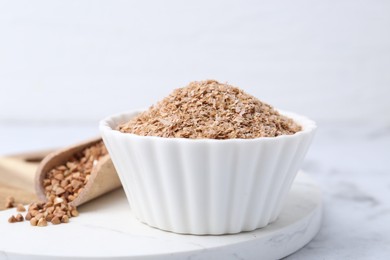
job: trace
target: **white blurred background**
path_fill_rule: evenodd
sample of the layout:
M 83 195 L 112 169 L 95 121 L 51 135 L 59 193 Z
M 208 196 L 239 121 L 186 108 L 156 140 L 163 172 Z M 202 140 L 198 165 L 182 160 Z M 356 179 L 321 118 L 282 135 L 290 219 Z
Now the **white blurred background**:
M 98 121 L 107 115 L 136 108 L 146 108 L 168 94 L 175 88 L 181 87 L 194 80 L 215 79 L 237 86 L 278 108 L 307 115 L 318 122 L 319 129 L 302 168 L 318 182 L 323 192 L 324 209 L 323 228 L 311 243 L 287 259 L 390 259 L 390 226 L 389 222 L 390 192 L 390 0 L 357 0 L 233 1 L 207 0 L 187 1 L 171 0 L 161 1 L 35 0 L 0 0 L 0 155 L 64 146 L 98 135 Z
M 173 88 L 181 87 L 194 80 L 214 79 L 234 85 L 279 108 L 304 114 L 323 124 L 344 122 L 359 123 L 390 123 L 390 5 L 390 1 L 383 0 L 265 1 L 99 1 L 0 1 L 0 125 L 3 135 L 0 142 L 13 142 L 24 133 L 19 126 L 53 127 L 53 144 L 58 144 L 58 134 L 66 138 L 70 126 L 85 126 L 87 130 L 80 130 L 80 139 L 98 133 L 97 124 L 100 119 L 110 114 L 136 108 L 147 107 L 171 92 Z M 33 131 L 28 138 L 35 136 Z

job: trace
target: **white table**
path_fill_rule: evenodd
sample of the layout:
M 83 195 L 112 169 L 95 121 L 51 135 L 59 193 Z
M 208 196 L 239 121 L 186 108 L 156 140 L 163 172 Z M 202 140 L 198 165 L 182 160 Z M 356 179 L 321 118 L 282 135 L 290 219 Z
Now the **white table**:
M 349 125 L 320 125 L 318 133 L 304 163 L 303 170 L 311 175 L 319 184 L 323 191 L 324 208 L 323 225 L 318 235 L 307 246 L 285 259 L 390 259 L 390 127 L 385 125 L 365 125 L 361 124 Z M 99 134 L 96 126 L 60 126 L 18 125 L 11 126 L 2 124 L 0 128 L 0 154 L 6 154 L 65 145 Z

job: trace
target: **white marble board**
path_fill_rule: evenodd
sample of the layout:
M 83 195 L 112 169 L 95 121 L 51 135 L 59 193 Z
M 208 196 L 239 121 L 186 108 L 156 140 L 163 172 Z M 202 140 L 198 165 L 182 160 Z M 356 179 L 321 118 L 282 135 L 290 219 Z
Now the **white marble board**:
M 320 227 L 322 213 L 321 194 L 317 185 L 305 173 L 299 173 L 294 183 L 287 202 L 278 220 L 265 228 L 233 235 L 211 236 L 197 236 L 176 234 L 159 230 L 140 223 L 134 218 L 128 205 L 123 191 L 119 190 L 95 200 L 80 208 L 80 217 L 72 218 L 69 224 L 41 228 L 32 226 L 27 222 L 10 224 L 6 221 L 10 215 L 15 213 L 14 209 L 0 212 L 0 259 L 121 259 L 279 259 L 292 253 L 304 246 L 316 235 Z

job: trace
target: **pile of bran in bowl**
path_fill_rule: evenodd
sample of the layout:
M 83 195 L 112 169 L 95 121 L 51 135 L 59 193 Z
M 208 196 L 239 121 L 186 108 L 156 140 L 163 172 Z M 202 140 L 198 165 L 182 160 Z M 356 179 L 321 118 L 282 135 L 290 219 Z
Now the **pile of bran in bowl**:
M 145 111 L 132 111 L 111 116 L 100 122 L 100 130 L 105 144 L 117 170 L 133 212 L 140 221 L 157 228 L 178 233 L 203 235 L 208 234 L 216 235 L 249 231 L 263 227 L 276 220 L 281 210 L 292 183 L 309 147 L 316 128 L 315 123 L 307 118 L 293 113 L 280 111 L 235 87 L 212 80 L 192 82 L 188 86 L 174 90 L 171 94 Z

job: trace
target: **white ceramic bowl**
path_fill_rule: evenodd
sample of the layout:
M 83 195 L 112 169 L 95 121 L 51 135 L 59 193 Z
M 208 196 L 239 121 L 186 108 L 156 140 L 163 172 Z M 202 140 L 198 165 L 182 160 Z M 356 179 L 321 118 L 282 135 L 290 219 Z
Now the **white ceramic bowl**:
M 100 129 L 103 139 L 119 175 L 132 210 L 139 220 L 153 227 L 178 233 L 197 234 L 223 234 L 250 231 L 263 227 L 277 219 L 292 183 L 308 149 L 317 125 L 307 118 L 292 113 L 280 112 L 293 119 L 302 126 L 303 130 L 293 135 L 252 139 L 230 139 L 226 140 L 147 137 L 116 131 L 116 127 L 120 124 L 126 122 L 139 113 L 139 110 L 108 117 L 100 122 Z

